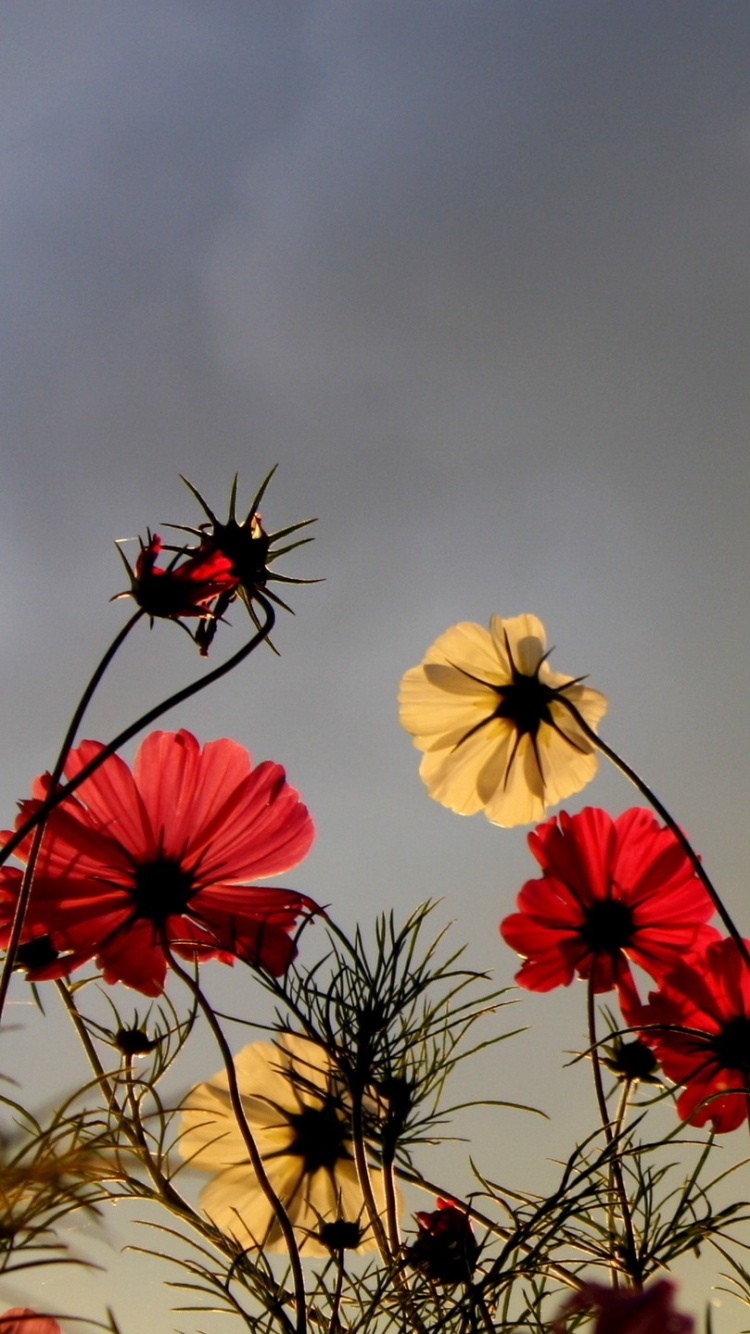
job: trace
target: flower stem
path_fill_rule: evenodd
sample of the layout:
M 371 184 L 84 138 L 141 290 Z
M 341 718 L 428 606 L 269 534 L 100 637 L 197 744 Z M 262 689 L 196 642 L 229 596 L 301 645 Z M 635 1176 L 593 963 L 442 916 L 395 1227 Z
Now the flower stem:
M 610 1151 L 610 1179 L 615 1189 L 625 1234 L 625 1268 L 633 1283 L 640 1288 L 636 1249 L 629 1204 L 623 1176 L 618 1147 L 618 1134 L 611 1125 L 603 1084 L 596 1029 L 596 1010 L 594 986 L 594 969 L 592 968 L 587 987 L 587 1004 L 589 1043 L 596 1097 L 607 1146 Z M 619 1285 L 619 1271 L 614 1259 L 611 1267 L 613 1286 L 616 1290 Z M 610 1230 L 614 1238 L 614 1228 L 610 1223 Z
M 175 693 L 142 715 L 102 748 L 100 752 L 69 781 L 47 796 L 36 811 L 23 822 L 0 850 L 0 866 L 4 863 L 28 834 L 47 818 L 48 814 L 74 792 L 112 755 L 147 726 L 168 711 L 213 683 L 237 666 L 269 636 L 275 623 L 275 613 L 270 603 L 257 591 L 254 596 L 262 607 L 266 616 L 266 622 L 239 651 L 224 663 Z
M 352 1097 L 352 1138 L 357 1176 L 371 1227 L 384 1264 L 389 1265 L 392 1259 L 386 1234 L 374 1196 L 364 1143 L 364 1133 L 362 1109 L 362 1094 L 360 1089 L 351 1089 Z
M 32 889 L 34 876 L 44 834 L 47 815 L 37 825 L 17 900 L 0 981 L 0 1019 L 3 1012 L 17 949 L 20 941 Z M 139 609 L 118 633 L 96 668 L 77 706 L 69 725 L 50 777 L 49 787 L 52 793 L 56 790 L 71 748 L 86 710 L 106 670 L 125 639 L 144 613 Z
M 401 1245 L 401 1238 L 399 1229 L 394 1178 L 394 1166 L 392 1157 L 384 1160 L 382 1165 L 386 1208 L 386 1219 L 389 1242 L 393 1252 L 397 1253 Z
M 135 1150 L 139 1153 L 155 1188 L 146 1198 L 157 1200 L 201 1235 L 206 1240 L 235 1264 L 237 1259 L 236 1250 L 226 1243 L 222 1244 L 215 1230 L 207 1228 L 204 1221 L 174 1187 L 151 1152 L 143 1126 L 133 1085 L 131 1060 L 128 1059 L 125 1070 L 130 1118 L 125 1115 L 115 1096 L 112 1080 L 106 1073 L 67 983 L 57 979 L 56 986 L 82 1044 L 96 1079 L 107 1099 L 110 1109 L 117 1114 L 119 1125 Z M 294 1334 L 294 1325 L 274 1299 L 273 1308 L 287 1334 Z
M 233 1112 L 260 1188 L 271 1206 L 278 1221 L 288 1250 L 295 1292 L 296 1318 L 296 1334 L 305 1334 L 307 1330 L 305 1285 L 299 1250 L 291 1221 L 285 1208 L 270 1182 L 245 1114 L 231 1050 L 214 1012 L 198 983 L 188 972 L 179 965 L 165 940 L 164 947 L 171 968 L 191 992 L 202 1012 L 213 1034 L 222 1055 L 228 1082 L 228 1089 Z
M 700 859 L 682 830 L 662 802 L 632 767 L 590 727 L 573 703 L 561 693 L 556 698 L 575 719 L 582 732 L 628 779 L 649 803 L 671 831 L 690 861 L 698 878 L 708 893 L 728 933 L 734 940 L 747 967 L 750 972 L 750 951 L 703 866 Z

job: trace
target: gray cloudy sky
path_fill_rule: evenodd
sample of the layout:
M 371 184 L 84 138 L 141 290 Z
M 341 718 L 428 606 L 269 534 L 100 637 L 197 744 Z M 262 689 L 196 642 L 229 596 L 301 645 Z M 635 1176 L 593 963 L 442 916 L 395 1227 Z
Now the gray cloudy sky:
M 451 622 L 533 611 L 546 622 L 558 670 L 589 676 L 612 699 L 605 732 L 651 780 L 688 830 L 748 931 L 747 844 L 748 469 L 750 291 L 750 8 L 733 0 L 368 0 L 4 0 L 0 29 L 1 443 L 0 521 L 5 824 L 34 774 L 48 765 L 83 681 L 126 613 L 106 600 L 124 584 L 111 540 L 198 516 L 177 475 L 185 472 L 220 509 L 235 470 L 246 501 L 271 464 L 280 464 L 263 512 L 272 527 L 317 514 L 317 543 L 291 557 L 287 569 L 327 581 L 292 594 L 297 616 L 278 625 L 279 661 L 263 653 L 226 684 L 169 717 L 205 739 L 226 734 L 283 763 L 317 818 L 318 844 L 293 883 L 331 906 L 345 924 L 437 895 L 475 961 L 509 984 L 515 963 L 495 931 L 532 866 L 523 835 L 455 817 L 427 800 L 417 776 L 418 757 L 395 720 L 398 677 Z M 102 738 L 200 667 L 185 637 L 168 625 L 128 646 L 83 731 Z M 530 1043 L 547 1044 L 547 1065 L 521 1046 L 481 1076 L 501 1096 L 555 1105 L 562 1048 L 580 1042 L 581 997 L 575 989 L 561 1001 L 523 1001 Z M 624 782 L 609 773 L 568 806 L 633 804 Z M 54 1012 L 36 1038 L 41 1052 L 64 1041 Z M 504 1135 L 526 1134 L 531 1165 L 542 1152 L 526 1122 L 508 1121 Z M 122 1292 L 123 1334 L 140 1325 Z M 114 1296 L 91 1285 L 91 1315 Z M 226 647 L 246 631 L 237 612 Z M 234 979 L 214 984 L 231 999 Z M 31 1088 L 43 1062 L 28 1063 Z

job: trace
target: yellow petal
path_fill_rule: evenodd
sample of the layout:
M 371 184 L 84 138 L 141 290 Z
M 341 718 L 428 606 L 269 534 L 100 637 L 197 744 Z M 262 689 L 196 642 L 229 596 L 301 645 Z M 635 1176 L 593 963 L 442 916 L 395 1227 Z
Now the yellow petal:
M 457 813 L 469 815 L 481 810 L 485 802 L 478 788 L 479 773 L 489 764 L 496 764 L 503 773 L 508 750 L 514 735 L 513 729 L 503 719 L 491 719 L 473 735 L 469 736 L 451 751 L 426 752 L 420 766 L 420 774 L 432 797 Z
M 530 613 L 510 618 L 502 618 L 492 615 L 490 623 L 491 633 L 498 655 L 502 655 L 503 660 L 507 662 L 506 636 L 515 668 L 526 675 L 534 675 L 546 650 L 546 633 L 542 622 Z M 510 667 L 508 667 L 508 678 L 510 675 Z

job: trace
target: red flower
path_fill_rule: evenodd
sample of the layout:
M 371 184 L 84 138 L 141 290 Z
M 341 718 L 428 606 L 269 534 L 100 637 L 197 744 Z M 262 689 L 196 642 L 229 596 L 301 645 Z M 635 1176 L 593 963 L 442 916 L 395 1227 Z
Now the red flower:
M 47 1316 L 41 1316 L 30 1309 L 17 1307 L 9 1309 L 0 1315 L 0 1334 L 63 1334 L 60 1325 L 54 1318 Z
M 409 1265 L 436 1283 L 449 1284 L 470 1281 L 479 1253 L 479 1248 L 466 1211 L 449 1200 L 437 1198 L 438 1209 L 432 1212 L 420 1211 L 415 1216 L 420 1230 L 417 1238 L 407 1251 L 406 1258 Z
M 95 956 L 107 982 L 121 981 L 153 997 L 161 993 L 166 975 L 167 947 L 188 960 L 216 957 L 230 963 L 235 956 L 280 975 L 296 953 L 290 934 L 299 915 L 317 909 L 313 901 L 294 891 L 244 884 L 249 878 L 273 876 L 296 865 L 310 848 L 314 834 L 312 820 L 278 764 L 266 761 L 253 770 L 248 751 L 230 739 L 216 740 L 201 748 L 195 737 L 185 731 L 151 733 L 140 746 L 132 773 L 122 758 L 112 756 L 49 818 L 24 932 L 30 979 L 59 976 Z M 0 873 L 0 925 L 8 929 L 19 881 L 18 870 L 4 868 Z M 103 748 L 99 742 L 87 741 L 70 753 L 65 775 L 72 777 Z M 21 804 L 20 824 L 37 806 L 48 790 L 49 775 L 36 780 L 33 800 Z M 30 836 L 16 851 L 22 861 L 29 854 Z
M 680 1117 L 699 1127 L 710 1121 L 715 1131 L 724 1132 L 737 1128 L 747 1117 L 750 1092 L 750 975 L 734 940 L 727 938 L 710 943 L 702 955 L 679 964 L 649 996 L 649 1004 L 641 1009 L 637 1022 L 679 1026 L 690 1031 L 678 1032 L 670 1028 L 645 1030 L 642 1036 L 658 1056 L 667 1077 L 685 1088 L 676 1105 Z
M 238 578 L 233 572 L 231 560 L 219 551 L 199 550 L 180 563 L 171 563 L 166 569 L 155 564 L 163 545 L 160 536 L 154 533 L 146 545 L 142 544 L 133 572 L 119 546 L 120 552 L 131 580 L 129 593 L 118 596 L 132 596 L 140 607 L 151 617 L 174 619 L 193 616 L 205 617 L 210 608 L 210 604 L 221 595 L 233 593 L 238 583 Z
M 693 1318 L 675 1311 L 672 1303 L 676 1285 L 668 1280 L 661 1280 L 639 1293 L 623 1293 L 596 1283 L 587 1283 L 565 1305 L 553 1326 L 553 1334 L 564 1334 L 566 1313 L 592 1307 L 597 1313 L 597 1319 L 592 1334 L 694 1334 L 695 1326 Z
M 529 847 L 543 869 L 543 878 L 527 881 L 517 898 L 518 911 L 501 922 L 501 935 L 525 960 L 515 980 L 528 989 L 543 991 L 571 982 L 575 973 L 584 978 L 592 977 L 595 992 L 606 992 L 616 986 L 634 992 L 628 959 L 659 978 L 686 952 L 719 935 L 706 925 L 714 906 L 673 834 L 646 809 L 632 807 L 614 820 L 602 809 L 586 808 L 575 816 L 562 812 L 529 834 Z

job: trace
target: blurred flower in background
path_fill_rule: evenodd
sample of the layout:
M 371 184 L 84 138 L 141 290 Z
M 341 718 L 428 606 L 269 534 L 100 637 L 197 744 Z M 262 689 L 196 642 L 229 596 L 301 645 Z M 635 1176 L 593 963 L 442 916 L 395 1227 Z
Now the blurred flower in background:
M 309 1255 L 328 1255 L 332 1244 L 329 1223 L 360 1224 L 362 1231 L 356 1238 L 349 1227 L 345 1233 L 347 1246 L 357 1239 L 360 1252 L 376 1248 L 356 1171 L 351 1140 L 351 1107 L 341 1080 L 325 1050 L 315 1042 L 289 1033 L 280 1035 L 274 1044 L 258 1041 L 237 1053 L 235 1064 L 245 1117 L 258 1147 L 268 1178 L 299 1234 L 300 1251 Z M 202 1191 L 201 1202 L 211 1220 L 244 1247 L 285 1250 L 281 1228 L 248 1160 L 247 1149 L 230 1103 L 227 1074 L 223 1071 L 191 1090 L 183 1117 L 179 1149 L 192 1166 L 217 1174 Z M 378 1211 L 385 1211 L 382 1172 L 369 1169 Z M 340 1246 L 342 1229 L 333 1238 Z

